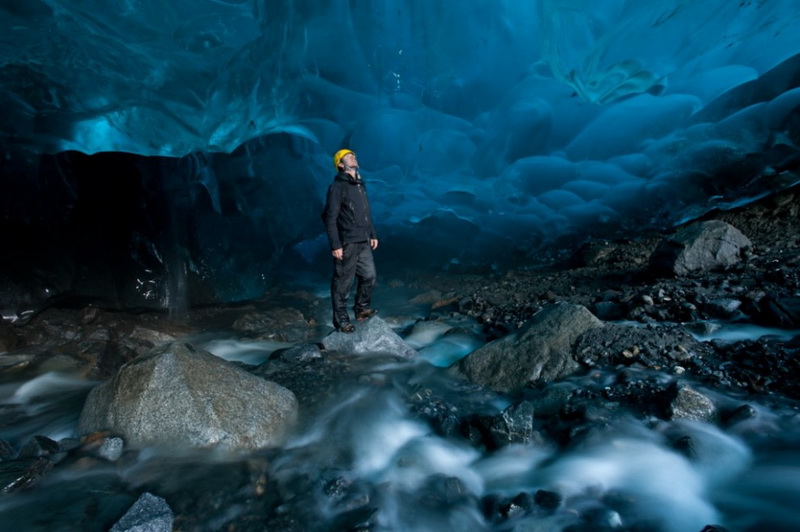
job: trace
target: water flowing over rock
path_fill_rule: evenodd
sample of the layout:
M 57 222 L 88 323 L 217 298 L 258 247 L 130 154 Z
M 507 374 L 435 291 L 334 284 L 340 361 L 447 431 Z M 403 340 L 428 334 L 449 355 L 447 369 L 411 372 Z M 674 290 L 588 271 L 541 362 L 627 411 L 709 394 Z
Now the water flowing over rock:
M 573 357 L 571 348 L 580 335 L 591 329 L 604 325 L 584 306 L 562 303 L 545 307 L 518 331 L 490 343 L 474 351 L 459 363 L 458 369 L 472 381 L 502 392 L 515 393 L 527 384 L 539 381 L 552 381 L 573 373 L 581 367 Z
M 730 266 L 740 261 L 748 250 L 752 248 L 752 243 L 743 233 L 728 223 L 717 220 L 712 220 L 688 226 L 660 243 L 650 259 L 651 268 L 659 273 L 684 276 L 694 272 L 703 272 Z
M 398 335 L 392 329 L 386 322 L 378 317 L 374 317 L 365 322 L 357 323 L 355 333 L 344 333 L 337 331 L 331 333 L 321 341 L 326 350 L 333 350 L 355 354 L 389 354 L 404 358 L 413 358 L 417 356 L 417 352 L 412 348 Z
M 256 449 L 279 444 L 297 417 L 297 402 L 293 393 L 277 384 L 261 379 L 207 352 L 198 350 L 187 344 L 171 344 L 124 365 L 114 377 L 93 389 L 86 401 L 80 419 L 79 430 L 83 434 L 100 430 L 109 430 L 121 434 L 130 445 L 135 447 L 156 444 L 196 447 L 218 446 L 230 449 Z

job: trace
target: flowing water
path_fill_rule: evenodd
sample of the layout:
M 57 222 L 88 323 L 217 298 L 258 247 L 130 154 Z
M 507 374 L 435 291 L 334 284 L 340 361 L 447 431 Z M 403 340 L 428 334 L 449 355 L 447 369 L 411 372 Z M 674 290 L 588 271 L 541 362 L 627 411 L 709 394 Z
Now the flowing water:
M 470 445 L 466 440 L 440 437 L 425 420 L 409 408 L 408 389 L 423 388 L 456 404 L 467 405 L 471 399 L 441 370 L 476 347 L 474 336 L 445 334 L 447 327 L 432 327 L 406 337 L 422 353 L 418 361 L 387 362 L 385 358 L 363 357 L 363 374 L 384 376 L 380 384 L 360 380 L 330 397 L 298 429 L 281 449 L 237 455 L 202 450 L 190 453 L 150 449 L 126 452 L 118 462 L 63 458 L 33 489 L 0 497 L 0 530 L 107 530 L 144 490 L 165 496 L 177 514 L 196 503 L 195 521 L 175 524 L 178 529 L 225 530 L 228 524 L 252 514 L 251 530 L 271 512 L 287 513 L 285 521 L 273 521 L 270 530 L 281 530 L 280 523 L 301 523 L 290 530 L 357 530 L 361 518 L 372 530 L 401 531 L 524 531 L 617 530 L 699 532 L 708 524 L 724 525 L 729 531 L 792 531 L 800 529 L 800 417 L 795 404 L 747 398 L 760 415 L 724 430 L 706 423 L 624 419 L 595 433 L 567 451 L 548 441 L 511 445 L 492 451 Z M 0 383 L 0 436 L 18 449 L 35 434 L 57 440 L 74 437 L 82 402 L 94 383 L 64 373 L 50 372 Z M 283 344 L 207 337 L 202 346 L 219 356 L 253 365 L 262 363 Z M 484 510 L 494 502 L 537 493 L 559 493 L 558 505 L 506 505 L 507 520 L 493 521 Z M 489 394 L 471 404 L 475 412 L 493 415 L 511 404 L 504 396 Z M 693 443 L 692 459 L 668 444 L 675 435 L 690 436 Z M 718 396 L 714 400 L 735 404 L 746 398 Z M 572 386 L 590 385 L 589 377 L 572 379 Z M 264 485 L 267 496 L 246 487 Z M 281 494 L 268 495 L 279 484 Z

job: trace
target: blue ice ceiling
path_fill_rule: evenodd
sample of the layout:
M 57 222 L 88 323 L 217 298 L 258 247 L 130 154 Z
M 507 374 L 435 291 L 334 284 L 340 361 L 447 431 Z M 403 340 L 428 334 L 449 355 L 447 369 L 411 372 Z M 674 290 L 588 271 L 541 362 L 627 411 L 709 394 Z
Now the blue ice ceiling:
M 730 1 L 622 0 L 407 0 L 119 0 L 7 0 L 0 2 L 0 70 L 3 221 L 25 244 L 58 226 L 74 263 L 66 272 L 45 268 L 51 292 L 76 292 L 161 304 L 195 286 L 193 301 L 237 300 L 263 293 L 273 263 L 288 250 L 317 261 L 322 228 L 317 216 L 331 172 L 330 155 L 344 145 L 356 150 L 368 180 L 386 264 L 413 260 L 411 250 L 423 249 L 421 266 L 520 264 L 549 244 L 619 234 L 641 226 L 666 227 L 717 206 L 730 206 L 795 182 L 800 138 L 800 9 L 797 0 Z M 92 283 L 75 273 L 91 262 L 113 265 L 131 278 Z M 115 223 L 98 237 L 91 228 L 110 218 Z M 100 251 L 90 242 L 107 242 L 115 249 Z M 23 299 L 39 281 L 28 278 Z

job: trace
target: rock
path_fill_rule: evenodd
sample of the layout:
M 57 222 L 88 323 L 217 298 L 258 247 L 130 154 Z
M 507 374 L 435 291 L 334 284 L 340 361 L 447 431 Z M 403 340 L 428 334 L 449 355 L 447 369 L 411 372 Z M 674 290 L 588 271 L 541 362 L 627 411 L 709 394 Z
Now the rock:
M 18 335 L 14 329 L 14 326 L 7 322 L 0 315 L 0 353 L 3 353 L 14 350 L 19 344 L 20 340 Z
M 708 315 L 712 317 L 727 319 L 733 317 L 742 305 L 740 300 L 729 298 L 720 298 L 718 299 L 714 299 L 705 304 L 704 308 Z
M 187 344 L 172 344 L 155 350 L 124 365 L 114 377 L 96 387 L 90 392 L 80 416 L 79 431 L 83 434 L 104 430 L 123 436 L 131 447 L 140 447 L 152 444 L 185 447 L 220 447 L 228 449 L 256 449 L 279 444 L 297 417 L 297 400 L 292 392 L 283 387 L 255 376 L 234 365 L 205 351 L 197 350 Z
M 673 236 L 662 241 L 650 257 L 650 269 L 659 274 L 685 276 L 695 272 L 704 272 L 730 266 L 742 260 L 746 252 L 752 248 L 752 242 L 734 226 L 718 220 L 713 220 L 688 226 L 679 231 Z
M 738 407 L 732 412 L 727 415 L 724 420 L 726 424 L 730 426 L 742 422 L 754 419 L 758 417 L 758 412 L 755 408 L 748 404 L 743 404 Z
M 534 430 L 533 422 L 534 412 L 533 405 L 527 401 L 522 402 L 511 405 L 497 416 L 494 424 L 491 429 L 494 444 L 498 447 L 510 444 L 529 444 L 535 441 L 540 442 L 541 438 Z
M 118 437 L 112 437 L 104 440 L 103 442 L 97 450 L 97 455 L 109 461 L 114 462 L 118 460 L 122 456 L 124 449 L 124 441 Z
M 176 340 L 175 336 L 169 333 L 149 327 L 139 326 L 138 325 L 133 328 L 127 339 L 135 345 L 144 345 L 150 348 L 164 345 Z
M 376 316 L 364 322 L 355 323 L 356 329 L 355 333 L 345 333 L 337 331 L 332 332 L 321 341 L 326 350 L 339 351 L 354 354 L 388 354 L 404 358 L 413 358 L 417 356 L 417 352 L 392 330 L 384 320 Z
M 504 393 L 517 393 L 528 383 L 553 381 L 574 373 L 582 366 L 572 357 L 572 347 L 579 336 L 589 329 L 603 327 L 603 323 L 583 306 L 561 303 L 546 307 L 538 313 L 518 331 L 491 342 L 467 355 L 458 365 L 458 370 L 472 381 Z
M 534 499 L 535 503 L 539 506 L 546 509 L 555 510 L 561 503 L 563 499 L 562 495 L 556 492 L 539 489 L 535 494 Z
M 248 313 L 238 318 L 233 325 L 233 329 L 242 332 L 254 334 L 257 338 L 277 341 L 295 343 L 309 341 L 316 331 L 309 324 L 304 316 L 299 310 L 286 307 L 278 307 L 259 312 Z
M 13 458 L 16 454 L 14 449 L 8 442 L 4 440 L 0 440 L 0 461 L 9 460 Z
M 174 514 L 164 499 L 149 493 L 143 493 L 136 502 L 111 529 L 111 532 L 172 532 L 174 519 Z
M 53 462 L 46 458 L 19 458 L 19 459 L 0 462 L 0 493 L 6 494 L 20 491 L 30 487 L 38 483 L 45 474 L 51 470 L 53 466 Z
M 800 297 L 782 297 L 769 295 L 759 302 L 759 306 L 761 311 L 757 317 L 760 322 L 766 325 L 788 328 L 793 328 L 800 327 Z
M 61 451 L 59 444 L 53 440 L 44 436 L 35 436 L 25 444 L 20 451 L 18 458 L 38 458 L 43 457 L 45 458 L 53 456 Z
M 708 422 L 716 422 L 718 415 L 716 405 L 709 398 L 685 384 L 681 382 L 677 382 L 667 391 L 668 395 L 668 401 L 667 412 L 670 420 L 684 420 Z
M 289 348 L 277 350 L 270 355 L 269 360 L 279 360 L 289 362 L 307 362 L 312 360 L 321 359 L 322 355 L 319 346 L 316 344 L 299 344 Z

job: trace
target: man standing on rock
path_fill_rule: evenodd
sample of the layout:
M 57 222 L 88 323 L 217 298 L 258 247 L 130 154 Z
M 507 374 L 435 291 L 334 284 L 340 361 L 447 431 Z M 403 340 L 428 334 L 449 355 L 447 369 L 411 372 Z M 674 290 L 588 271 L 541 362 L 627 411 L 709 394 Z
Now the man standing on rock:
M 347 310 L 347 303 L 354 279 L 358 278 L 354 310 L 357 321 L 367 320 L 376 314 L 378 310 L 371 308 L 371 297 L 376 281 L 376 272 L 372 251 L 376 249 L 378 244 L 365 187 L 360 175 L 356 154 L 348 149 L 342 149 L 335 153 L 333 160 L 337 173 L 327 192 L 326 204 L 322 215 L 334 260 L 334 270 L 331 285 L 331 293 L 333 312 L 333 326 L 342 332 L 351 333 L 356 329 L 351 322 Z

